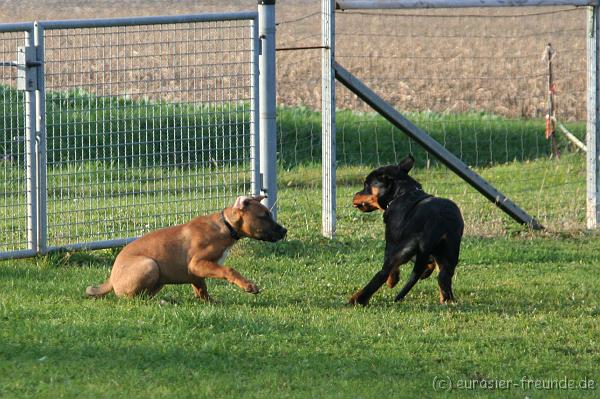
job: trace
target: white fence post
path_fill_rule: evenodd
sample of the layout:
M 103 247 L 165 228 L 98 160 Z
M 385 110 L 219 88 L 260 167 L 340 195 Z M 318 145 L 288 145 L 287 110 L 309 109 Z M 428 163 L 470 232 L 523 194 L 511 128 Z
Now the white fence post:
M 276 161 L 276 115 L 275 50 L 275 0 L 258 0 L 259 28 L 260 45 L 261 49 L 259 57 L 259 98 L 260 120 L 259 124 L 260 146 L 259 152 L 260 156 L 260 173 L 262 177 L 262 184 L 261 191 L 268 196 L 263 202 L 272 211 L 273 217 L 278 217 L 276 208 L 277 196 Z
M 335 114 L 335 76 L 333 67 L 335 39 L 335 0 L 322 0 L 322 117 L 322 233 L 324 237 L 334 238 L 336 230 L 336 137 Z
M 18 89 L 23 90 L 24 94 L 25 130 L 24 130 L 26 165 L 27 175 L 26 179 L 27 205 L 27 233 L 28 249 L 34 251 L 35 253 L 39 252 L 38 233 L 38 208 L 37 185 L 38 181 L 37 166 L 37 151 L 36 140 L 38 99 L 37 96 L 37 72 L 35 68 L 32 64 L 35 60 L 36 54 L 36 48 L 35 33 L 33 29 L 25 33 L 25 46 L 19 49 L 17 62 L 19 71 L 18 84 Z
M 38 252 L 42 254 L 47 254 L 47 179 L 46 138 L 46 124 L 45 120 L 46 108 L 44 57 L 44 30 L 36 21 L 34 24 L 34 30 L 36 42 L 36 58 L 39 63 L 37 70 L 37 81 L 38 85 L 37 98 L 37 122 L 36 126 L 37 144 L 37 188 L 36 197 L 38 201 L 38 207 L 37 211 L 38 219 Z
M 598 36 L 600 32 L 598 18 L 599 5 L 589 7 L 588 14 L 589 18 L 587 48 L 588 77 L 587 88 L 588 92 L 587 97 L 587 204 L 586 221 L 588 230 L 597 228 L 600 222 L 600 207 L 598 194 L 600 190 L 599 169 L 600 142 L 599 115 L 599 102 L 598 67 L 599 45 Z
M 258 18 L 252 20 L 251 31 L 252 36 L 251 51 L 251 71 L 252 80 L 251 97 L 250 132 L 251 142 L 250 153 L 252 161 L 252 185 L 251 189 L 252 195 L 256 195 L 260 194 L 262 187 L 260 167 L 260 148 L 259 133 L 260 117 L 258 100 L 259 98 L 259 58 L 260 40 L 258 32 Z

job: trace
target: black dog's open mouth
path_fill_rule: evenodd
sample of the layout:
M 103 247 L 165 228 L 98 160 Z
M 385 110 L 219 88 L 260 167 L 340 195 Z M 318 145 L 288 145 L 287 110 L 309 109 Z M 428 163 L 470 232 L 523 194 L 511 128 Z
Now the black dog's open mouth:
M 366 208 L 366 204 L 364 203 L 357 203 L 352 205 L 354 206 L 354 207 L 362 211 L 364 211 Z
M 366 203 L 362 202 L 364 203 L 354 203 L 353 205 L 354 207 L 362 212 L 367 212 L 365 213 L 371 212 L 376 210 L 378 208 L 375 208 Z
M 377 199 L 372 195 L 366 194 L 359 192 L 354 195 L 353 202 L 353 206 L 363 212 L 371 212 L 379 208 L 377 203 Z

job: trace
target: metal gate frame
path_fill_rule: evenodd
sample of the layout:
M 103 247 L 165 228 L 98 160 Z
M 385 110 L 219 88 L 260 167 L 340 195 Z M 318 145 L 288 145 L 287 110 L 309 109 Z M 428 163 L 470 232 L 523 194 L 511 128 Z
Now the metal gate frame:
M 0 253 L 0 259 L 27 257 L 34 256 L 38 247 L 38 238 L 37 229 L 39 225 L 38 220 L 38 201 L 37 197 L 38 183 L 37 171 L 35 166 L 37 161 L 36 131 L 38 120 L 36 112 L 36 106 L 39 94 L 27 88 L 32 87 L 33 81 L 28 80 L 27 70 L 34 65 L 27 65 L 27 55 L 34 44 L 34 23 L 28 23 L 0 24 L 0 33 L 24 33 L 24 46 L 15 49 L 17 53 L 17 61 L 2 62 L 2 67 L 17 67 L 16 89 L 24 92 L 24 126 L 23 137 L 25 144 L 26 188 L 26 200 L 24 205 L 27 210 L 26 232 L 27 248 L 13 250 Z
M 277 194 L 275 169 L 276 155 L 270 148 L 276 148 L 275 113 L 275 2 L 258 0 L 258 11 L 244 12 L 220 13 L 86 20 L 41 21 L 29 23 L 0 24 L 0 32 L 25 32 L 24 46 L 18 49 L 18 61 L 5 63 L 1 66 L 18 67 L 17 89 L 25 92 L 25 125 L 24 129 L 27 177 L 27 248 L 0 252 L 0 259 L 29 257 L 58 250 L 98 249 L 124 245 L 137 237 L 120 237 L 109 240 L 73 243 L 65 246 L 48 246 L 47 195 L 47 165 L 44 52 L 44 31 L 55 29 L 70 29 L 108 27 L 241 20 L 251 20 L 251 58 L 252 78 L 250 116 L 250 128 L 251 188 L 252 194 L 269 194 L 264 204 L 274 209 Z

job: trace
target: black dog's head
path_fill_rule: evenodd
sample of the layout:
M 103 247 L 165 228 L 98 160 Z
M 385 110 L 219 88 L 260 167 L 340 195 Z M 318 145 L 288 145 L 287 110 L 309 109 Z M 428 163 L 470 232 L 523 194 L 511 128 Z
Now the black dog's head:
M 363 212 L 371 212 L 379 209 L 384 211 L 392 200 L 409 192 L 422 189 L 421 185 L 407 174 L 416 162 L 410 154 L 397 165 L 391 165 L 378 168 L 373 171 L 366 177 L 363 190 L 356 193 L 353 199 L 353 206 Z

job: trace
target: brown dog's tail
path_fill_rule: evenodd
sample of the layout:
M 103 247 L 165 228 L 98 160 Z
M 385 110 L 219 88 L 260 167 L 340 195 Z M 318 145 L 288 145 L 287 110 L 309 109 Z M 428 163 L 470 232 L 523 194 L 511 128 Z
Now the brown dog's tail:
M 111 292 L 113 289 L 112 282 L 111 284 L 110 279 L 107 280 L 107 281 L 98 287 L 92 286 L 87 287 L 86 292 L 87 295 L 91 297 L 98 298 L 99 298 Z

